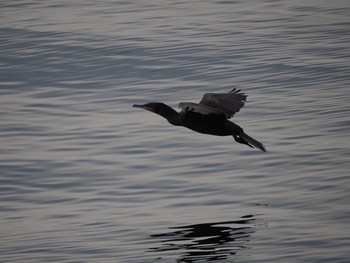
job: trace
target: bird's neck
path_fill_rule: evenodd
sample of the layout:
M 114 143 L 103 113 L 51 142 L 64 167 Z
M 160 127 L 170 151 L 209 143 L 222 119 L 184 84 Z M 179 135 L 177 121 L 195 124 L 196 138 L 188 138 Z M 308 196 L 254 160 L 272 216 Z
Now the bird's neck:
M 165 106 L 162 110 L 162 111 L 158 113 L 158 114 L 166 119 L 170 124 L 178 126 L 178 125 L 182 125 L 180 123 L 180 114 L 168 105 L 163 105 Z

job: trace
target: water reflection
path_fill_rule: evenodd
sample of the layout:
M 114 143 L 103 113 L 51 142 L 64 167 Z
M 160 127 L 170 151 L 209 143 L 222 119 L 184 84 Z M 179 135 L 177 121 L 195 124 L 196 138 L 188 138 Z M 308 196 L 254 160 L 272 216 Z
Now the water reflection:
M 246 215 L 235 221 L 230 221 L 207 223 L 197 224 L 170 228 L 173 229 L 177 229 L 175 231 L 159 234 L 151 235 L 151 238 L 156 239 L 161 239 L 161 243 L 159 246 L 150 248 L 147 252 L 156 252 L 177 251 L 180 253 L 177 262 L 192 262 L 222 260 L 228 259 L 231 255 L 235 255 L 239 251 L 246 248 L 246 243 L 250 240 L 252 233 L 256 232 L 254 222 L 256 220 L 253 215 Z

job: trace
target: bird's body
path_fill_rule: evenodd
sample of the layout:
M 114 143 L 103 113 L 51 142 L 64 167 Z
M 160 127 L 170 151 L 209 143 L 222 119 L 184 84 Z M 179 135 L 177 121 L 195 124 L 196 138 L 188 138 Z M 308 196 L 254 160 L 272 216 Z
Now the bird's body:
M 222 136 L 233 135 L 229 124 L 233 123 L 220 116 L 213 114 L 205 115 L 195 112 L 187 111 L 183 111 L 179 113 L 181 121 L 183 126 L 188 128 L 199 133 L 214 135 L 218 136 Z
M 204 95 L 200 103 L 198 104 L 190 102 L 182 102 L 178 105 L 183 111 L 178 112 L 169 106 L 163 103 L 157 102 L 148 103 L 143 105 L 134 105 L 132 106 L 145 109 L 155 113 L 167 119 L 170 124 L 177 126 L 182 126 L 199 133 L 221 136 L 233 136 L 236 141 L 240 143 L 245 144 L 253 148 L 258 148 L 263 151 L 266 151 L 264 145 L 246 134 L 240 126 L 228 120 L 243 107 L 247 96 L 239 90 L 234 89 L 228 93 L 208 93 Z

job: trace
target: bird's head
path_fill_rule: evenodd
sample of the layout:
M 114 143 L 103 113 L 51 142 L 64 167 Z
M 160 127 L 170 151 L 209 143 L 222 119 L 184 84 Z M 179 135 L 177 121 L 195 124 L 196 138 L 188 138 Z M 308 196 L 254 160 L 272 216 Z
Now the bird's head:
M 152 102 L 150 103 L 144 104 L 142 105 L 134 104 L 133 107 L 141 108 L 155 113 L 158 114 L 160 114 L 164 109 L 165 108 L 169 107 L 163 103 L 156 102 Z
M 153 102 L 142 105 L 134 104 L 133 107 L 141 108 L 152 112 L 157 114 L 165 118 L 170 122 L 172 123 L 172 119 L 176 117 L 178 114 L 176 111 L 169 106 L 163 103 L 157 102 Z

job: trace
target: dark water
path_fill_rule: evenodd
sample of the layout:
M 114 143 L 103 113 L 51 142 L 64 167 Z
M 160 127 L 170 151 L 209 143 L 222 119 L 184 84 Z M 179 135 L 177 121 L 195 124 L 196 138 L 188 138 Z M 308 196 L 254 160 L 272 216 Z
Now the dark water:
M 1 1 L 0 84 L 0 262 L 294 262 L 349 262 L 350 184 L 349 100 L 350 96 L 350 4 L 346 1 L 153 1 Z M 200 135 L 180 127 L 172 127 L 161 117 L 130 107 L 135 103 L 162 101 L 174 107 L 181 101 L 199 101 L 203 93 L 228 91 L 234 87 L 241 88 L 249 95 L 245 108 L 235 117 L 235 122 L 244 127 L 246 132 L 264 143 L 269 151 L 265 154 L 236 143 L 232 138 Z

